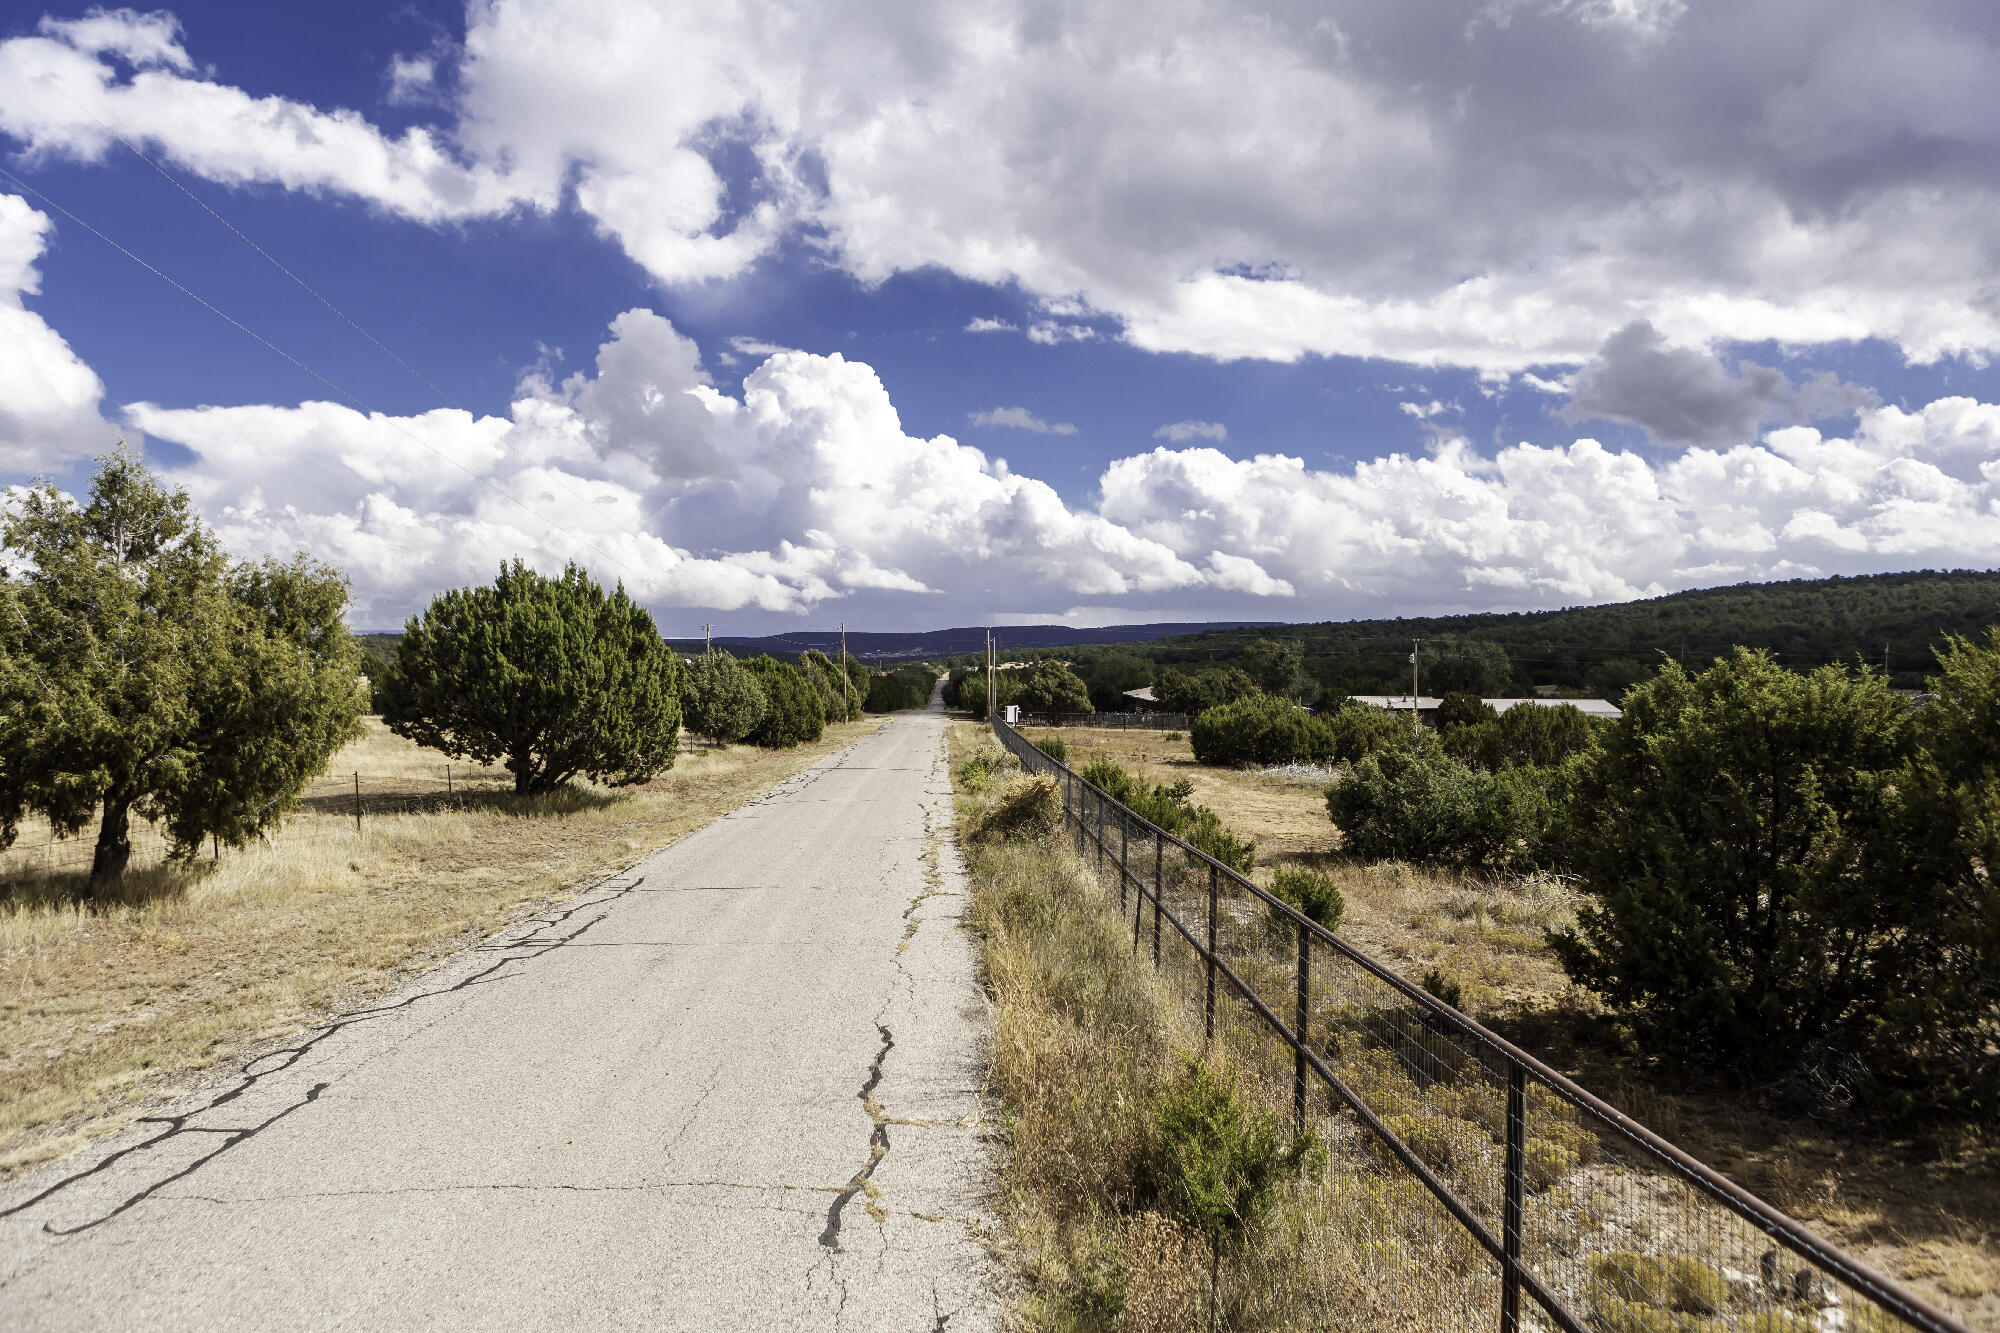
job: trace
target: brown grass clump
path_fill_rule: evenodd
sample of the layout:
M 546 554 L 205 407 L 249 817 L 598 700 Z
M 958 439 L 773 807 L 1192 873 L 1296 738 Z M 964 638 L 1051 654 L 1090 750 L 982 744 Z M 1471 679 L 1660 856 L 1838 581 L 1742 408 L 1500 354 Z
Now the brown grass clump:
M 353 822 L 350 775 L 346 802 L 311 797 L 270 842 L 183 867 L 155 865 L 130 874 L 110 899 L 87 900 L 82 870 L 45 872 L 0 857 L 0 931 L 0 1177 L 59 1154 L 182 1092 L 203 1069 L 388 990 L 398 979 L 677 839 L 881 724 L 873 720 L 831 727 L 819 744 L 778 752 L 739 748 L 686 755 L 650 785 L 613 792 L 584 785 L 543 797 L 516 798 L 507 773 L 453 766 L 452 785 L 467 798 Z M 364 794 L 444 789 L 446 757 L 394 737 L 371 718 L 369 734 L 335 758 L 333 772 L 362 770 Z
M 1055 779 L 1045 774 L 1015 778 L 991 805 L 982 812 L 971 830 L 972 840 L 978 842 L 1036 841 L 1047 838 L 1058 829 L 1063 819 L 1063 801 L 1061 789 Z

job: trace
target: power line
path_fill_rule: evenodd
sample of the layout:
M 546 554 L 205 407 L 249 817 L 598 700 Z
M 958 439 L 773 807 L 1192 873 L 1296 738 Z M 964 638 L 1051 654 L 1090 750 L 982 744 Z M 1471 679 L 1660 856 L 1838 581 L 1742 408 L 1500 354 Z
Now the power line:
M 545 466 L 514 445 L 507 435 L 486 425 L 483 418 L 460 402 L 282 262 L 132 142 L 11 47 L 5 47 L 21 65 L 67 101 L 233 235 L 430 390 L 449 407 L 462 412 L 504 448 L 531 467 Z M 574 498 L 586 504 L 594 504 L 594 498 L 581 494 L 553 473 L 549 478 Z M 609 522 L 629 535 L 642 540 L 647 536 L 611 518 Z
M 374 412 L 367 403 L 287 351 L 239 321 L 83 219 L 5 167 L 0 167 L 0 175 L 158 278 L 323 385 L 366 415 L 377 416 L 402 436 L 445 461 L 554 530 L 567 536 L 638 578 L 643 572 L 614 556 L 590 540 L 541 513 L 488 478 L 481 475 L 403 426 L 394 416 Z

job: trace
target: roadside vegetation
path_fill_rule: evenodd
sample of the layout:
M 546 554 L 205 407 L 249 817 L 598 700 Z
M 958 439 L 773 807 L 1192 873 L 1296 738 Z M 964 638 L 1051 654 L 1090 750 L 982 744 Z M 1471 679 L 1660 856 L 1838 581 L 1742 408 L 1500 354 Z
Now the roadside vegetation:
M 1281 896 L 1299 871 L 1322 876 L 1338 896 L 1340 933 L 1405 975 L 1527 1046 L 1781 1207 L 1975 1323 L 2000 1323 L 2000 1152 L 1991 1082 L 2000 1048 L 2000 906 L 1983 868 L 1992 860 L 2000 640 L 1948 644 L 1934 702 L 1915 710 L 1868 672 L 1791 673 L 1758 654 L 1735 654 L 1696 674 L 1671 668 L 1627 697 L 1627 721 L 1611 728 L 1560 708 L 1533 708 L 1503 736 L 1477 700 L 1454 700 L 1442 732 L 1413 735 L 1407 717 L 1368 754 L 1227 769 L 1197 763 L 1187 744 L 1158 732 L 1064 729 L 1075 769 L 1129 774 L 1134 794 L 1175 789 L 1256 846 L 1255 877 Z
M 1395 1175 L 1336 1164 L 1325 1143 L 1291 1133 L 1288 1103 L 1238 1061 L 1225 1038 L 1209 1049 L 1160 974 L 1138 957 L 1103 883 L 1055 837 L 1060 798 L 1051 780 L 1026 778 L 978 728 L 954 727 L 952 757 L 995 1024 L 991 1080 L 1005 1124 L 998 1206 L 1007 1235 L 1018 1327 L 1035 1331 L 1350 1328 L 1428 1330 L 1473 1324 L 1451 1275 L 1476 1262 L 1445 1230 L 1412 1230 L 1424 1206 Z

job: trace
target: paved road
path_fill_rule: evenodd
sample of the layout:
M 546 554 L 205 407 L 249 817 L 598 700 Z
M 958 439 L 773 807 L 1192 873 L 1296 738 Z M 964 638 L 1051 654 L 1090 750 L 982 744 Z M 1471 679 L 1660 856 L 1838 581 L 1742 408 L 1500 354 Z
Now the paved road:
M 0 1192 L 0 1328 L 308 1328 L 993 1329 L 984 1204 L 989 1162 L 978 1118 L 987 1016 L 961 918 L 963 879 L 952 830 L 940 714 L 909 714 L 721 820 L 526 925 L 479 946 L 380 1003 L 269 1053 L 198 1097 Z

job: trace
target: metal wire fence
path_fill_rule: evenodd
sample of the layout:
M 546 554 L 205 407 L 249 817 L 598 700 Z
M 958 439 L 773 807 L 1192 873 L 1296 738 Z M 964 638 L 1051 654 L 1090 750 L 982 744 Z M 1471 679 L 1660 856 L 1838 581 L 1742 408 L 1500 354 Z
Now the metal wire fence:
M 1348 1169 L 1373 1176 L 1395 1201 L 1383 1250 L 1419 1263 L 1438 1280 L 1426 1300 L 1460 1326 L 1576 1333 L 1838 1333 L 1917 1329 L 1932 1333 L 1971 1333 L 1965 1326 L 1795 1222 L 1511 1044 L 1349 945 L 1238 873 L 1146 821 L 995 718 L 992 731 L 1027 772 L 1050 774 L 1063 788 L 1067 832 L 1078 854 L 1118 881 L 1118 901 L 1131 918 L 1134 950 L 1146 951 L 1200 1017 L 1209 1040 L 1223 1042 Z
M 1023 711 L 1020 715 L 1022 725 L 1085 727 L 1107 729 L 1127 729 L 1173 731 L 1187 731 L 1191 720 L 1189 715 L 1180 713 L 1031 713 Z

